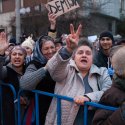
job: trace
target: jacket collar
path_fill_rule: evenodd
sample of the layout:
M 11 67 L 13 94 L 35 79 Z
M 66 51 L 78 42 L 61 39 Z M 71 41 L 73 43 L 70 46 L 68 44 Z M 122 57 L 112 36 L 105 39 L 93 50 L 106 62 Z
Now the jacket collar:
M 100 68 L 93 64 L 92 65 L 90 68 L 89 75 L 96 74 L 102 75 L 101 74 Z M 75 68 L 78 73 L 79 71 L 79 70 L 76 64 L 75 63 L 75 62 L 72 58 L 70 61 L 70 66 Z

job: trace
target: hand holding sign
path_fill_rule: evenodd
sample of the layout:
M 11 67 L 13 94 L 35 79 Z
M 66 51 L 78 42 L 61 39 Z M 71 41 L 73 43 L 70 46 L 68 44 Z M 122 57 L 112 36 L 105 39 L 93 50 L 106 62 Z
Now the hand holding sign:
M 54 13 L 58 16 L 59 16 L 70 11 L 75 9 L 79 7 L 79 5 L 77 1 L 78 0 L 54 0 L 50 2 L 48 2 L 46 6 L 50 13 Z
M 75 33 L 74 28 L 74 27 L 71 23 L 70 26 L 70 33 L 72 34 L 69 34 L 66 40 L 67 46 L 68 47 L 66 47 L 68 51 L 72 53 L 75 48 L 76 48 L 78 44 L 79 38 L 81 32 L 82 26 L 81 24 L 79 25 L 77 30 Z

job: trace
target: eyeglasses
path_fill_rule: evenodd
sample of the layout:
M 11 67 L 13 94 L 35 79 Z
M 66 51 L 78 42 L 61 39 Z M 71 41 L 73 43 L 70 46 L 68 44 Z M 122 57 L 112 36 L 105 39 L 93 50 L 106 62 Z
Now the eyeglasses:
M 101 41 L 106 41 L 104 40 L 109 41 L 112 39 L 108 38 L 102 38 Z

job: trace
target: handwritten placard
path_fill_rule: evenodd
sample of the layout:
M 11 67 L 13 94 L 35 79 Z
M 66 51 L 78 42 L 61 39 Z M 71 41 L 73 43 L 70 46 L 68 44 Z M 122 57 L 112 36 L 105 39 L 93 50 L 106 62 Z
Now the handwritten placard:
M 49 11 L 49 12 L 54 13 L 58 16 L 59 16 L 70 11 L 75 9 L 79 7 L 80 7 L 77 1 L 78 0 L 54 0 L 52 1 L 47 3 L 46 6 Z

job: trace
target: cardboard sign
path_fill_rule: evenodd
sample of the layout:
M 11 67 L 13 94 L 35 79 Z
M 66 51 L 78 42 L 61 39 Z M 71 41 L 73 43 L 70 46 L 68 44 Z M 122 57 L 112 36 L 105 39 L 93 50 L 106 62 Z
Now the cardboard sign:
M 79 7 L 80 7 L 77 1 L 78 0 L 54 0 L 50 2 L 48 2 L 46 6 L 49 11 L 49 12 L 54 13 L 57 15 L 55 16 L 59 16 L 70 11 L 75 9 Z

